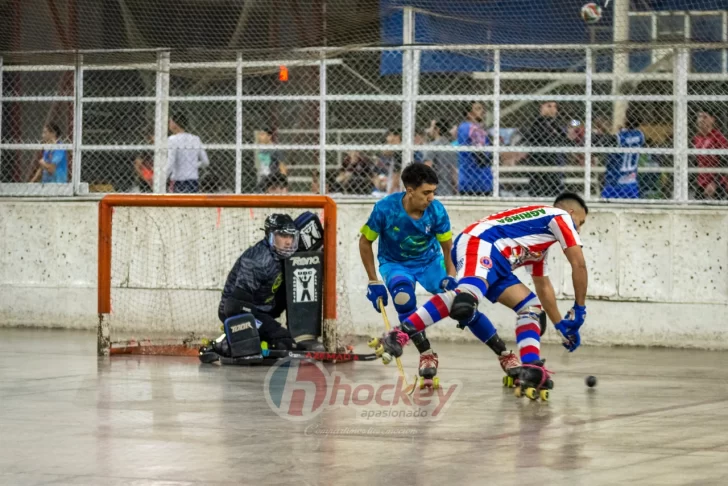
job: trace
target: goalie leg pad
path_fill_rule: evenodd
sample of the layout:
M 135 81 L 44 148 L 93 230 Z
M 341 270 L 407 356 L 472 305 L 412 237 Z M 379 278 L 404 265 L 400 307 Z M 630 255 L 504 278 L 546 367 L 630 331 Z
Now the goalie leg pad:
M 253 355 L 261 353 L 261 339 L 258 331 L 259 323 L 252 314 L 243 314 L 226 319 L 224 326 L 225 333 L 229 345 L 230 353 L 233 358 Z

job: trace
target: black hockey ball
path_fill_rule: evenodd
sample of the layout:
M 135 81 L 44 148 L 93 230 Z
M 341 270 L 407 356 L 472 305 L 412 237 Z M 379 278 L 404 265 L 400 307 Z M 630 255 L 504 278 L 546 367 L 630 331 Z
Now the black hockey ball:
M 587 386 L 591 388 L 592 387 L 596 386 L 597 382 L 597 378 L 595 376 L 591 376 L 591 375 L 587 377 L 585 381 Z

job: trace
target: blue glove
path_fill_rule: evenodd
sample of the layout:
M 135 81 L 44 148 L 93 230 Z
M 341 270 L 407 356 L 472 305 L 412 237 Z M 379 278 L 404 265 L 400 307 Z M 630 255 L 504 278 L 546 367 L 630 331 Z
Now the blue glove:
M 440 283 L 440 287 L 442 290 L 449 291 L 453 290 L 457 287 L 458 283 L 456 279 L 450 276 L 445 277 Z
M 569 352 L 575 351 L 580 345 L 580 338 L 579 329 L 584 324 L 586 316 L 586 307 L 574 304 L 573 308 L 568 312 L 564 319 L 555 325 L 555 328 L 561 333 L 565 340 L 562 344 Z
M 388 303 L 388 293 L 386 287 L 382 281 L 370 281 L 368 285 L 367 292 L 367 298 L 373 305 L 373 306 L 377 312 L 380 312 L 378 301 L 379 298 L 382 298 L 383 304 L 385 307 Z

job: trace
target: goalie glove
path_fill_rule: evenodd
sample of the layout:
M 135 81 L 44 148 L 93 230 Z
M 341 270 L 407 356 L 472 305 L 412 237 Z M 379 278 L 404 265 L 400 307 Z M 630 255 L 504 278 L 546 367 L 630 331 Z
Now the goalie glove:
M 377 312 L 380 312 L 378 301 L 379 298 L 382 298 L 382 302 L 385 307 L 388 303 L 388 293 L 386 287 L 382 281 L 370 281 L 368 285 L 367 292 L 367 298 L 372 304 L 374 308 Z

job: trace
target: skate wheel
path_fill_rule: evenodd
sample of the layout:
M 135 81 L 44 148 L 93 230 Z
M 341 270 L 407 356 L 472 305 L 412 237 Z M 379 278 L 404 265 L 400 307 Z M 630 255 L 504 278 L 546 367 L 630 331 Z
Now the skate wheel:
M 531 388 L 526 388 L 525 393 L 526 397 L 532 400 L 536 400 L 538 398 L 537 391 L 535 388 L 529 387 Z
M 522 390 L 520 386 L 518 387 L 516 387 L 514 391 L 515 396 L 520 398 L 522 395 Z
M 439 377 L 434 377 L 432 380 L 432 385 L 434 389 L 439 389 L 440 387 L 440 382 Z
M 377 338 L 373 338 L 368 342 L 368 346 L 371 348 L 375 348 L 379 347 L 379 339 Z
M 541 389 L 543 390 L 540 390 L 540 399 L 545 402 L 549 400 L 549 396 L 550 396 L 549 390 L 545 389 Z
M 504 387 L 513 388 L 515 385 L 515 381 L 513 377 L 509 376 L 504 376 L 502 381 Z
M 419 389 L 424 389 L 426 385 L 426 380 L 424 377 L 420 377 L 418 383 Z
M 383 364 L 387 365 L 390 364 L 393 359 L 393 358 L 390 354 L 386 352 L 382 352 L 382 354 L 381 355 Z
M 211 342 L 210 340 L 206 338 L 202 338 L 201 341 L 201 343 L 202 347 L 206 347 L 210 346 Z

